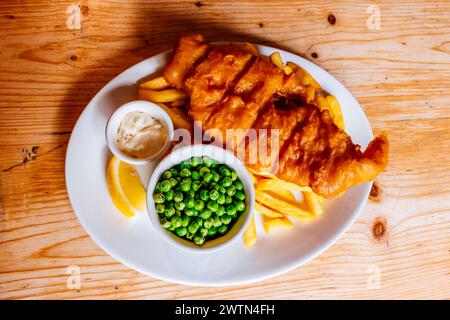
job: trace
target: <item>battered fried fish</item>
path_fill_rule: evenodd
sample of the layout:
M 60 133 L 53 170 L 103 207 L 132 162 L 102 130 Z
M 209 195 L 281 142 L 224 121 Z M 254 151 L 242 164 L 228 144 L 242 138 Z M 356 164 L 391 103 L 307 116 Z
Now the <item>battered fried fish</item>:
M 252 55 L 237 45 L 221 46 L 208 45 L 206 39 L 200 35 L 180 36 L 171 59 L 163 71 L 167 82 L 175 87 L 185 89 L 190 97 L 189 116 L 195 121 L 201 121 L 203 130 L 216 132 L 227 145 L 236 152 L 249 167 L 261 171 L 270 171 L 286 181 L 293 182 L 301 186 L 310 186 L 314 192 L 327 198 L 333 198 L 352 186 L 374 179 L 387 165 L 388 153 L 388 142 L 386 137 L 382 135 L 371 141 L 365 152 L 361 152 L 360 147 L 352 143 L 351 138 L 336 126 L 327 110 L 321 111 L 317 106 L 305 104 L 305 89 L 294 72 L 287 76 L 267 58 Z M 267 156 L 261 156 L 260 148 L 263 143 Z

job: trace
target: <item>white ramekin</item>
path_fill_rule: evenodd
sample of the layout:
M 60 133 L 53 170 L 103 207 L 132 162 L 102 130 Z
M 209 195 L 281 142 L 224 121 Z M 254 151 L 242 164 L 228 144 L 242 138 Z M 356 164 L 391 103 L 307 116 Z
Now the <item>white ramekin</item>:
M 195 144 L 175 149 L 160 162 L 153 172 L 148 185 L 147 192 L 147 208 L 150 219 L 154 227 L 162 236 L 165 239 L 177 247 L 192 252 L 205 253 L 217 250 L 227 246 L 237 239 L 239 239 L 250 222 L 254 207 L 255 195 L 253 183 L 250 174 L 240 160 L 231 153 L 219 147 L 213 145 Z M 219 163 L 225 164 L 236 171 L 239 178 L 242 182 L 244 186 L 246 197 L 246 210 L 229 231 L 224 235 L 211 240 L 206 241 L 204 245 L 198 246 L 191 242 L 183 239 L 163 228 L 160 222 L 153 198 L 153 193 L 157 182 L 164 171 L 192 157 L 200 157 L 207 156 L 215 160 Z
M 158 159 L 165 154 L 169 147 L 174 133 L 174 129 L 172 121 L 166 111 L 157 105 L 151 102 L 140 100 L 132 101 L 125 104 L 120 107 L 112 114 L 107 123 L 105 132 L 107 144 L 113 154 L 122 161 L 135 165 L 140 165 L 148 163 Z M 161 122 L 165 127 L 167 131 L 167 137 L 164 145 L 160 151 L 149 157 L 139 159 L 128 156 L 117 147 L 116 140 L 119 126 L 125 115 L 130 112 L 143 112 L 161 121 Z

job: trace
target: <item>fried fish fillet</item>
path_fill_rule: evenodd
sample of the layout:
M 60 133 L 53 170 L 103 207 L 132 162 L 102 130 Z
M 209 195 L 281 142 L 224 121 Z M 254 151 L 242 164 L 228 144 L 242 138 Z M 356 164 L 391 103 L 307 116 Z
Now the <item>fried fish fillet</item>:
M 382 135 L 374 139 L 363 153 L 358 145 L 353 144 L 350 137 L 336 126 L 327 110 L 322 111 L 316 106 L 305 103 L 305 89 L 294 72 L 287 76 L 267 58 L 253 55 L 237 45 L 221 46 L 208 45 L 206 39 L 200 35 L 180 36 L 171 59 L 165 68 L 164 75 L 168 83 L 187 92 L 190 98 L 189 115 L 193 121 L 201 121 L 203 131 L 211 133 L 225 143 L 251 168 L 258 171 L 269 171 L 287 181 L 293 182 L 301 186 L 309 186 L 316 193 L 327 198 L 333 198 L 352 186 L 372 180 L 376 176 L 386 167 L 388 158 L 388 139 Z M 266 153 L 260 152 L 263 145 Z

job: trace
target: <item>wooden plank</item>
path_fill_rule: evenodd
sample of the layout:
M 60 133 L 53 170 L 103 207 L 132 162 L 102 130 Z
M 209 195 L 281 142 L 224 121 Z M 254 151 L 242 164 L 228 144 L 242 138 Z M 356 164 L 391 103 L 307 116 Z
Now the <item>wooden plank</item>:
M 369 1 L 238 1 L 80 1 L 81 30 L 68 30 L 66 10 L 73 2 L 63 0 L 49 4 L 45 1 L 9 1 L 0 3 L 0 246 L 0 299 L 75 299 L 79 298 L 138 299 L 211 299 L 408 298 L 448 299 L 450 262 L 448 233 L 450 229 L 450 122 L 449 110 L 450 62 L 450 3 L 441 1 L 384 1 L 376 4 L 381 12 L 381 30 L 372 30 L 367 27 Z M 70 133 L 80 113 L 97 91 L 116 75 L 137 62 L 171 47 L 178 34 L 188 32 L 201 32 L 214 41 L 235 40 L 267 44 L 301 54 L 329 71 L 348 87 L 364 108 L 375 132 L 389 131 L 391 144 L 390 165 L 377 180 L 377 187 L 364 211 L 346 234 L 327 251 L 306 265 L 281 276 L 251 285 L 220 288 L 190 287 L 163 282 L 137 273 L 112 259 L 87 236 L 72 211 L 65 191 L 64 158 Z M 66 289 L 67 269 L 71 264 L 81 266 L 83 284 L 80 290 Z M 371 289 L 367 284 L 370 273 L 379 269 L 381 276 L 381 289 Z

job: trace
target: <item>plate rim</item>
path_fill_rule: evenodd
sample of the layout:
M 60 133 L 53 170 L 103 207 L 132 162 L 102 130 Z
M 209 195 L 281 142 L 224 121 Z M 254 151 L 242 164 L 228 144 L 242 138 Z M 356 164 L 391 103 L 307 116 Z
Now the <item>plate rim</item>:
M 112 258 L 126 266 L 143 274 L 164 281 L 186 285 L 206 287 L 217 286 L 223 287 L 228 286 L 243 285 L 257 282 L 265 280 L 281 275 L 299 267 L 309 262 L 327 250 L 340 238 L 345 234 L 360 214 L 367 203 L 373 181 L 366 182 L 362 191 L 364 198 L 354 210 L 352 216 L 331 236 L 329 240 L 314 250 L 298 259 L 270 271 L 260 272 L 256 275 L 243 280 L 237 280 L 207 281 L 203 282 L 195 281 L 190 281 L 183 277 L 171 276 L 167 276 L 161 273 L 150 271 L 130 261 L 110 248 L 107 242 L 96 236 L 94 231 L 83 222 L 84 220 L 71 195 L 69 179 L 69 159 L 74 140 L 73 135 L 87 113 L 95 104 L 99 97 L 108 90 L 110 85 L 118 77 L 141 64 L 145 64 L 147 60 L 155 58 L 159 56 L 162 57 L 173 50 L 169 49 L 151 56 L 129 67 L 118 74 L 102 87 L 89 102 L 83 110 L 78 118 L 76 123 L 73 128 L 69 139 L 65 157 L 65 181 L 68 198 L 72 209 L 84 230 L 95 243 Z M 292 55 L 306 63 L 313 66 L 333 79 L 343 90 L 348 92 L 350 97 L 354 100 L 364 116 L 367 122 L 370 132 L 369 136 L 373 139 L 373 131 L 367 116 L 358 101 L 344 85 L 330 73 L 321 67 L 309 60 L 297 54 L 267 45 L 252 43 L 256 46 L 273 52 L 277 51 L 283 54 Z M 240 42 L 229 41 L 219 43 L 238 43 Z

